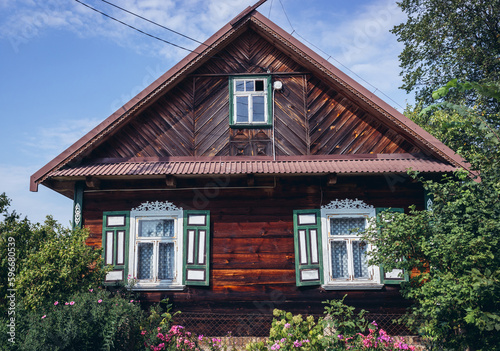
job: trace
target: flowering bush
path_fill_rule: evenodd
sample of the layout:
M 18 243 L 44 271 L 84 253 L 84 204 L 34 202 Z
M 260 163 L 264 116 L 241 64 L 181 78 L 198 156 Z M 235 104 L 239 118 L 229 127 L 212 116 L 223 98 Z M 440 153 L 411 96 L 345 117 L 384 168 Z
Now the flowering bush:
M 251 343 L 247 346 L 247 350 L 251 351 L 256 350 L 295 350 L 299 349 L 304 350 L 323 350 L 321 340 L 323 337 L 323 327 L 321 323 L 317 324 L 312 316 L 304 318 L 300 315 L 293 316 L 292 313 L 276 309 L 273 312 L 274 317 L 270 331 L 269 338 L 266 346 L 263 342 L 257 343 Z
M 24 310 L 20 305 L 16 312 L 16 337 L 15 344 L 9 343 L 9 350 L 131 350 L 139 338 L 139 322 L 143 315 L 138 303 L 130 303 L 130 298 L 119 293 L 111 294 L 107 291 L 102 289 L 92 289 L 69 296 L 66 301 L 58 300 L 42 305 L 35 311 Z M 4 341 L 0 337 L 0 344 Z
M 183 326 L 177 325 L 173 325 L 173 317 L 180 312 L 171 313 L 172 306 L 167 299 L 160 302 L 165 305 L 165 312 L 160 315 L 161 307 L 157 306 L 150 310 L 150 314 L 146 321 L 145 325 L 141 325 L 141 332 L 144 342 L 144 346 L 146 350 L 158 351 L 163 350 L 200 350 L 198 337 L 190 332 L 185 330 Z
M 345 336 L 341 334 L 338 334 L 331 339 L 332 343 L 332 347 L 331 350 L 355 350 L 378 351 L 386 351 L 407 350 L 414 351 L 415 347 L 407 344 L 397 339 L 395 339 L 388 335 L 383 329 L 379 329 L 375 321 L 373 321 L 368 328 L 369 332 L 367 335 L 360 333 L 350 336 Z
M 274 317 L 267 343 L 261 342 L 251 343 L 245 348 L 249 351 L 303 350 L 318 351 L 322 350 L 335 351 L 349 350 L 354 351 L 386 351 L 407 350 L 414 351 L 416 347 L 408 345 L 400 340 L 392 338 L 383 329 L 379 329 L 376 322 L 369 323 L 364 316 L 366 311 L 362 311 L 357 314 L 353 313 L 355 308 L 344 305 L 343 300 L 327 301 L 328 306 L 324 308 L 327 318 L 320 318 L 317 323 L 311 315 L 305 318 L 300 315 L 293 316 L 291 313 L 279 310 L 274 310 Z

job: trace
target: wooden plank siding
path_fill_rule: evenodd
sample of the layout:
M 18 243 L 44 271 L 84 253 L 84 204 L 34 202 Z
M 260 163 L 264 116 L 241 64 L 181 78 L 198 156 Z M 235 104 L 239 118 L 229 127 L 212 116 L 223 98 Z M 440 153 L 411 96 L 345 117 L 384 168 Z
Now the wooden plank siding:
M 88 191 L 84 193 L 84 207 L 83 216 L 84 224 L 90 231 L 89 245 L 101 247 L 102 217 L 104 211 L 129 210 L 146 201 L 169 201 L 186 209 L 210 209 L 212 235 L 210 265 L 210 287 L 188 287 L 182 292 L 143 293 L 143 298 L 153 300 L 168 296 L 177 307 L 183 310 L 195 310 L 193 303 L 201 310 L 234 312 L 233 308 L 239 311 L 250 309 L 254 303 L 271 300 L 277 293 L 280 297 L 280 308 L 295 310 L 303 309 L 316 313 L 322 313 L 322 301 L 332 298 L 340 298 L 347 293 L 351 304 L 373 310 L 400 311 L 408 305 L 400 296 L 396 288 L 386 287 L 379 291 L 325 291 L 319 287 L 299 288 L 295 286 L 295 261 L 293 231 L 293 209 L 319 208 L 335 199 L 358 198 L 375 207 L 402 207 L 406 209 L 413 204 L 423 209 L 424 195 L 420 186 L 403 177 L 395 184 L 383 176 L 359 176 L 355 177 L 340 177 L 337 185 L 326 187 L 326 177 L 287 177 L 277 179 L 276 187 L 237 189 L 173 190 L 169 191 L 135 190 L 106 192 Z M 199 201 L 200 194 L 205 194 L 207 201 Z M 214 179 L 205 179 L 208 185 Z
M 273 79 L 283 82 L 283 89 L 275 92 L 274 105 L 275 141 L 277 155 L 291 156 L 296 155 L 310 155 L 388 153 L 419 153 L 420 149 L 402 137 L 394 130 L 383 124 L 343 95 L 310 73 L 254 31 L 248 30 L 180 83 L 94 150 L 86 159 L 144 157 L 191 156 L 240 156 L 272 155 L 272 132 L 265 128 L 258 138 L 256 132 L 243 130 L 246 140 L 235 138 L 237 132 L 229 128 L 229 96 L 228 79 L 231 74 L 271 74 Z

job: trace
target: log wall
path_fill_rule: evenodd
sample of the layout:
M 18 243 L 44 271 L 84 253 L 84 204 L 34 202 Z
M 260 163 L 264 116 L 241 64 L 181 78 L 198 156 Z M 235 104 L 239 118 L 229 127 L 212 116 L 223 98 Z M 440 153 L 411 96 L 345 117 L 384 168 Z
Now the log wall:
M 407 210 L 409 205 L 416 204 L 419 208 L 423 208 L 424 194 L 420 185 L 402 177 L 395 185 L 392 179 L 380 176 L 339 177 L 337 184 L 327 187 L 325 177 L 292 177 L 273 179 L 256 179 L 255 186 L 244 189 L 223 189 L 203 188 L 195 190 L 131 191 L 84 192 L 84 225 L 92 232 L 87 244 L 101 246 L 102 217 L 103 211 L 129 210 L 146 201 L 169 201 L 185 209 L 210 209 L 212 238 L 210 264 L 210 287 L 188 287 L 182 292 L 155 292 L 145 293 L 143 299 L 154 301 L 167 297 L 182 311 L 244 312 L 265 310 L 270 313 L 274 307 L 300 312 L 322 313 L 322 301 L 348 295 L 346 302 L 369 310 L 374 313 L 384 311 L 401 312 L 408 304 L 401 298 L 397 287 L 388 286 L 376 291 L 325 291 L 318 287 L 298 288 L 295 284 L 295 261 L 293 231 L 293 209 L 319 208 L 336 199 L 361 199 L 375 207 L 403 207 Z M 213 180 L 207 179 L 205 184 L 213 184 Z

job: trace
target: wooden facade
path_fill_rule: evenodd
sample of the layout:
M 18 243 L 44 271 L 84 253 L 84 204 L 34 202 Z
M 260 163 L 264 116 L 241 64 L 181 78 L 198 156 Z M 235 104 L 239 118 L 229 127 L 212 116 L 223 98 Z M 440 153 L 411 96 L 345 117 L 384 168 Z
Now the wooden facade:
M 397 287 L 387 286 L 377 291 L 326 291 L 318 287 L 297 287 L 295 283 L 295 261 L 292 210 L 308 208 L 316 208 L 338 198 L 354 198 L 363 199 L 377 207 L 401 207 L 406 209 L 414 203 L 421 210 L 424 206 L 424 192 L 420 185 L 402 177 L 396 184 L 392 178 L 385 176 L 356 177 L 340 177 L 334 186 L 328 186 L 326 177 L 287 177 L 274 179 L 266 177 L 256 180 L 255 185 L 241 188 L 246 179 L 210 178 L 186 181 L 185 188 L 190 183 L 195 189 L 127 191 L 94 191 L 85 193 L 84 226 L 90 229 L 91 234 L 88 243 L 97 247 L 101 246 L 103 212 L 128 210 L 152 199 L 160 201 L 170 201 L 186 209 L 204 209 L 210 211 L 212 236 L 210 287 L 187 287 L 183 292 L 148 292 L 144 298 L 156 301 L 166 297 L 183 311 L 198 311 L 245 313 L 255 311 L 265 304 L 269 308 L 266 312 L 272 312 L 271 306 L 297 312 L 322 313 L 322 301 L 342 297 L 348 293 L 347 302 L 375 313 L 387 312 L 401 313 L 408 304 L 400 295 Z M 213 188 L 216 183 L 228 184 L 226 188 Z
M 142 113 L 119 130 L 116 134 L 94 150 L 86 159 L 146 157 L 194 156 L 272 156 L 272 129 L 231 129 L 229 125 L 229 100 L 228 77 L 240 74 L 266 74 L 269 70 L 273 81 L 283 82 L 283 89 L 275 93 L 274 108 L 276 155 L 286 156 L 307 155 L 409 153 L 420 153 L 421 149 L 394 129 L 380 122 L 373 114 L 358 106 L 344 94 L 328 85 L 252 30 L 248 30 L 235 41 L 186 78 Z
M 418 160 L 429 177 L 464 166 L 463 160 L 430 135 L 367 91 L 254 10 L 248 9 L 212 37 L 194 53 L 182 61 L 121 109 L 32 176 L 31 190 L 42 184 L 69 197 L 79 199 L 76 205 L 83 224 L 90 232 L 88 245 L 103 247 L 104 213 L 130 210 L 150 201 L 167 202 L 185 210 L 203 210 L 210 214 L 208 250 L 209 276 L 205 287 L 182 284 L 182 289 L 143 289 L 144 300 L 156 301 L 168 297 L 180 310 L 239 313 L 265 309 L 269 314 L 274 307 L 302 313 L 322 313 L 322 301 L 347 296 L 346 302 L 375 312 L 402 312 L 408 303 L 400 297 L 398 285 L 379 284 L 377 289 L 350 288 L 328 289 L 321 285 L 297 286 L 294 210 L 319 209 L 337 199 L 359 199 L 372 208 L 401 208 L 407 211 L 410 205 L 425 208 L 423 187 L 406 176 L 406 161 Z M 230 78 L 259 76 L 282 84 L 282 88 L 266 92 L 272 95 L 272 124 L 267 126 L 234 127 L 230 123 Z M 256 163 L 251 170 L 236 172 L 225 166 L 236 159 Z M 263 166 L 281 166 L 277 172 Z M 211 170 L 200 170 L 197 162 Z M 337 164 L 338 170 L 329 169 Z

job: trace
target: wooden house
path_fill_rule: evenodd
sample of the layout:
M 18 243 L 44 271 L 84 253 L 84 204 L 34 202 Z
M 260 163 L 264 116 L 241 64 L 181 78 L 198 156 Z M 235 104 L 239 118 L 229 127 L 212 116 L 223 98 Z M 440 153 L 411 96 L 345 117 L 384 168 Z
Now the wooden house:
M 134 289 L 153 302 L 168 297 L 181 311 L 242 312 L 276 307 L 294 312 L 322 313 L 322 301 L 348 295 L 346 302 L 376 312 L 400 311 L 408 305 L 399 295 L 399 285 L 408 272 L 385 272 L 382 267 L 369 266 L 364 253 L 372 248 L 358 239 L 357 229 L 365 227 L 369 218 L 386 207 L 405 212 L 412 203 L 422 210 L 426 207 L 424 188 L 405 174 L 410 168 L 432 178 L 465 166 L 463 159 L 410 120 L 378 98 L 255 10 L 249 7 L 152 84 L 31 177 L 31 192 L 41 184 L 74 200 L 74 225 L 89 228 L 88 245 L 103 247 L 105 263 L 114 266 L 106 279 L 107 283 L 126 283 L 129 276 L 135 279 Z

